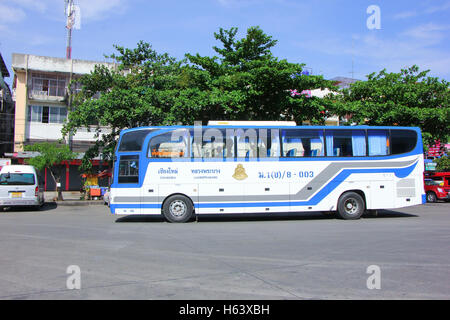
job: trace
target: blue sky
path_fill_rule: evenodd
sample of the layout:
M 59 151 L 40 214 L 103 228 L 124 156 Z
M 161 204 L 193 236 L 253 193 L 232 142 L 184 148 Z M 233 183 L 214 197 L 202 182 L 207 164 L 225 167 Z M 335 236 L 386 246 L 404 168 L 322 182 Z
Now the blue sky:
M 398 72 L 402 68 L 417 64 L 423 69 L 431 69 L 430 75 L 450 80 L 450 0 L 398 0 L 394 1 L 356 0 L 192 0 L 188 1 L 174 0 L 74 0 L 81 7 L 81 29 L 73 31 L 72 58 L 105 61 L 104 54 L 114 53 L 113 43 L 133 49 L 139 40 L 149 42 L 159 53 L 166 52 L 180 59 L 187 53 L 206 55 L 214 55 L 212 47 L 219 44 L 212 35 L 220 28 L 239 27 L 238 37 L 243 37 L 250 26 L 258 26 L 279 42 L 273 49 L 274 56 L 293 62 L 304 63 L 313 70 L 313 74 L 322 74 L 327 78 L 338 76 L 351 76 L 353 59 L 354 78 L 363 79 L 368 74 L 385 68 L 389 71 Z M 0 50 L 11 74 L 11 56 L 13 52 L 59 57 L 65 57 L 66 39 L 64 0 L 0 0 Z M 378 5 L 381 15 L 381 29 L 368 30 L 366 22 L 370 15 L 366 12 L 369 5 Z M 12 76 L 6 81 L 12 84 Z

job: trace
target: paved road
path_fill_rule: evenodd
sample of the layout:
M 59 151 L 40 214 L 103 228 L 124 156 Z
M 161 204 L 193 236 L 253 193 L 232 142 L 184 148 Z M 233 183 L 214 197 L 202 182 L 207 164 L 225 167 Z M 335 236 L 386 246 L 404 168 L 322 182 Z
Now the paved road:
M 0 212 L 0 299 L 450 299 L 450 203 L 437 203 L 393 211 L 381 211 L 377 217 L 367 217 L 357 221 L 342 221 L 317 214 L 255 218 L 251 217 L 202 217 L 198 223 L 171 224 L 157 218 L 125 217 L 111 215 L 105 206 L 71 207 L 54 207 L 47 205 L 41 212 L 15 211 Z M 74 275 L 66 273 L 69 265 L 79 266 L 81 273 L 81 290 L 68 290 L 66 280 Z M 372 275 L 365 272 L 370 265 L 379 266 L 381 275 L 381 289 L 368 290 L 367 279 Z

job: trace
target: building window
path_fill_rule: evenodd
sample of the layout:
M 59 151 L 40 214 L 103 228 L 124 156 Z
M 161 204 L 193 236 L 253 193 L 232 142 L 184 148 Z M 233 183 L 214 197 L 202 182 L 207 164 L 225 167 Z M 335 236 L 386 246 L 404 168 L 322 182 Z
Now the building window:
M 65 95 L 66 87 L 66 76 L 35 73 L 34 73 L 32 75 L 32 84 L 31 82 L 32 93 L 37 95 L 58 96 L 62 97 Z
M 33 105 L 34 106 L 29 106 L 29 115 L 28 117 L 29 121 L 34 122 L 42 122 L 42 107 Z
M 42 123 L 49 123 L 49 108 L 48 106 L 44 106 L 43 108 L 42 106 Z
M 67 116 L 67 107 L 58 107 L 42 106 L 30 105 L 28 109 L 28 120 L 32 122 L 49 123 L 63 123 Z

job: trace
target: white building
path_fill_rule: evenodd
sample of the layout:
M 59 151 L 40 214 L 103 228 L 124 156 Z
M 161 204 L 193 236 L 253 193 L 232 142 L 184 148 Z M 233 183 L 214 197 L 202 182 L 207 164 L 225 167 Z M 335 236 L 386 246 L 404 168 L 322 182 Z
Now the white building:
M 110 68 L 115 68 L 115 64 L 102 62 L 60 58 L 14 53 L 12 57 L 12 68 L 14 72 L 13 88 L 15 99 L 15 121 L 14 152 L 23 151 L 23 146 L 28 144 L 46 141 L 53 142 L 62 139 L 61 129 L 68 113 L 68 86 L 71 80 L 89 73 L 94 70 L 95 65 L 104 65 Z M 71 144 L 74 152 L 84 152 L 95 142 L 94 132 L 89 132 L 85 129 L 80 129 L 72 138 Z M 105 127 L 102 132 L 108 133 L 109 129 Z

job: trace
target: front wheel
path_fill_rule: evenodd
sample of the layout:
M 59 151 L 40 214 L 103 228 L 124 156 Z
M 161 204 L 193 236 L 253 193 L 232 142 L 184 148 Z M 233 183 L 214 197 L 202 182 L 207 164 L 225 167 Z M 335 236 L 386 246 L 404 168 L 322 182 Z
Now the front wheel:
M 435 193 L 430 191 L 431 192 L 427 192 L 426 196 L 427 202 L 433 203 L 437 201 L 437 197 Z
M 163 214 L 166 219 L 171 222 L 186 222 L 190 220 L 193 214 L 193 206 L 191 200 L 185 196 L 181 195 L 173 195 L 168 198 L 164 203 L 162 208 Z
M 365 203 L 363 198 L 358 193 L 352 192 L 347 192 L 340 197 L 338 201 L 337 212 L 339 217 L 346 220 L 352 220 L 359 219 L 365 210 Z

